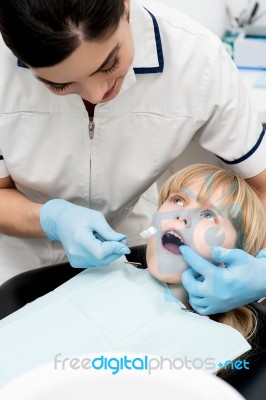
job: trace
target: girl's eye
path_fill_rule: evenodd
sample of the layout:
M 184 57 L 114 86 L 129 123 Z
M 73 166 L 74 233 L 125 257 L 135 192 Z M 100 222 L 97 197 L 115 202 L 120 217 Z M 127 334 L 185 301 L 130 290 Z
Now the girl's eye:
M 203 217 L 204 218 L 209 220 L 214 219 L 212 220 L 216 221 L 216 216 L 213 212 L 209 210 L 206 210 L 201 213 L 201 214 Z
M 181 198 L 177 196 L 173 196 L 171 199 L 172 202 L 173 200 L 173 203 L 179 206 L 184 206 L 184 200 Z
M 109 74 L 113 73 L 119 66 L 120 64 L 120 60 L 116 55 L 116 57 L 112 66 L 109 68 L 105 70 L 101 70 L 101 72 L 103 72 L 105 74 Z
M 57 85 L 49 84 L 49 86 L 48 84 L 49 88 L 58 93 L 61 93 L 62 92 L 69 87 L 69 84 Z

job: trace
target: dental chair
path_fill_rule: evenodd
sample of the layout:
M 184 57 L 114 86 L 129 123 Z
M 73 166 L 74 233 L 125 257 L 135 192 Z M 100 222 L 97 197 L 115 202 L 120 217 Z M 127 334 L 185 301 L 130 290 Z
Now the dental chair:
M 0 320 L 22 307 L 26 304 L 53 290 L 82 271 L 84 269 L 72 268 L 69 263 L 44 267 L 22 273 L 10 279 L 0 286 Z M 249 362 L 249 369 L 243 369 L 235 370 L 223 379 L 232 386 L 248 400 L 262 400 L 266 398 L 266 304 L 260 303 L 252 303 L 251 306 L 257 313 L 259 322 L 258 332 L 252 343 L 253 351 L 246 357 Z M 138 246 L 131 249 L 131 254 L 127 256 L 128 261 L 140 263 L 139 268 L 146 268 L 145 253 L 145 246 Z

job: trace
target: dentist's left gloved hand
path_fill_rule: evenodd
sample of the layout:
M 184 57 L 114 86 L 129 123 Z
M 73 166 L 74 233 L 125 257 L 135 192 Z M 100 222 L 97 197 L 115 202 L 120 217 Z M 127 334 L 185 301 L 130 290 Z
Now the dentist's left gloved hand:
M 224 267 L 215 265 L 201 257 L 186 246 L 181 246 L 180 249 L 183 256 L 190 268 L 183 272 L 182 277 L 182 282 L 189 295 L 189 301 L 194 310 L 203 315 L 209 315 L 224 312 L 249 303 L 266 296 L 266 249 L 262 249 L 255 258 L 244 251 L 239 249 L 234 249 L 230 250 L 220 247 L 213 247 L 211 251 L 211 255 L 214 261 L 219 263 L 223 263 Z
M 62 243 L 71 266 L 83 268 L 98 266 L 104 266 L 109 264 L 124 254 L 129 254 L 130 250 L 125 244 L 121 243 L 125 236 L 114 231 L 107 222 L 102 213 L 88 208 L 76 205 L 64 200 L 59 199 L 55 199 L 49 201 L 42 206 L 40 214 L 40 221 L 42 229 L 51 240 L 58 240 Z M 106 241 L 100 241 L 93 235 L 95 231 Z

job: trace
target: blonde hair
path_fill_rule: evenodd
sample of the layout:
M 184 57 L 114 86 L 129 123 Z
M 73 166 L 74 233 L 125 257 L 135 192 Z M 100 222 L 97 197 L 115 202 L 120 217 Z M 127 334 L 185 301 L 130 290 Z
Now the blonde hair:
M 197 199 L 202 204 L 206 203 L 210 195 L 218 188 L 223 187 L 224 193 L 223 204 L 228 205 L 230 217 L 237 230 L 239 238 L 238 246 L 252 255 L 255 256 L 262 246 L 266 233 L 265 214 L 261 202 L 254 191 L 242 178 L 238 177 L 231 172 L 215 166 L 206 164 L 196 164 L 187 167 L 179 171 L 168 179 L 162 186 L 159 196 L 159 207 L 165 202 L 172 193 L 177 193 L 191 184 L 200 179 L 204 178 L 204 180 Z M 217 321 L 231 326 L 239 331 L 246 339 L 250 338 L 255 333 L 257 321 L 255 313 L 247 306 L 223 313 L 212 316 L 210 317 Z

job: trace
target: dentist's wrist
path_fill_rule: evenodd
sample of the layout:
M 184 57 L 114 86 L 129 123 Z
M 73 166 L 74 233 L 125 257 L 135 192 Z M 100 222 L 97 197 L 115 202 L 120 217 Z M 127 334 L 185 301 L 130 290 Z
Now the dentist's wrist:
M 59 216 L 64 210 L 72 205 L 71 203 L 65 200 L 61 199 L 52 199 L 54 200 L 50 200 L 41 207 L 40 214 L 40 223 L 43 230 L 50 240 L 59 240 L 58 238 L 56 226 L 56 222 Z

